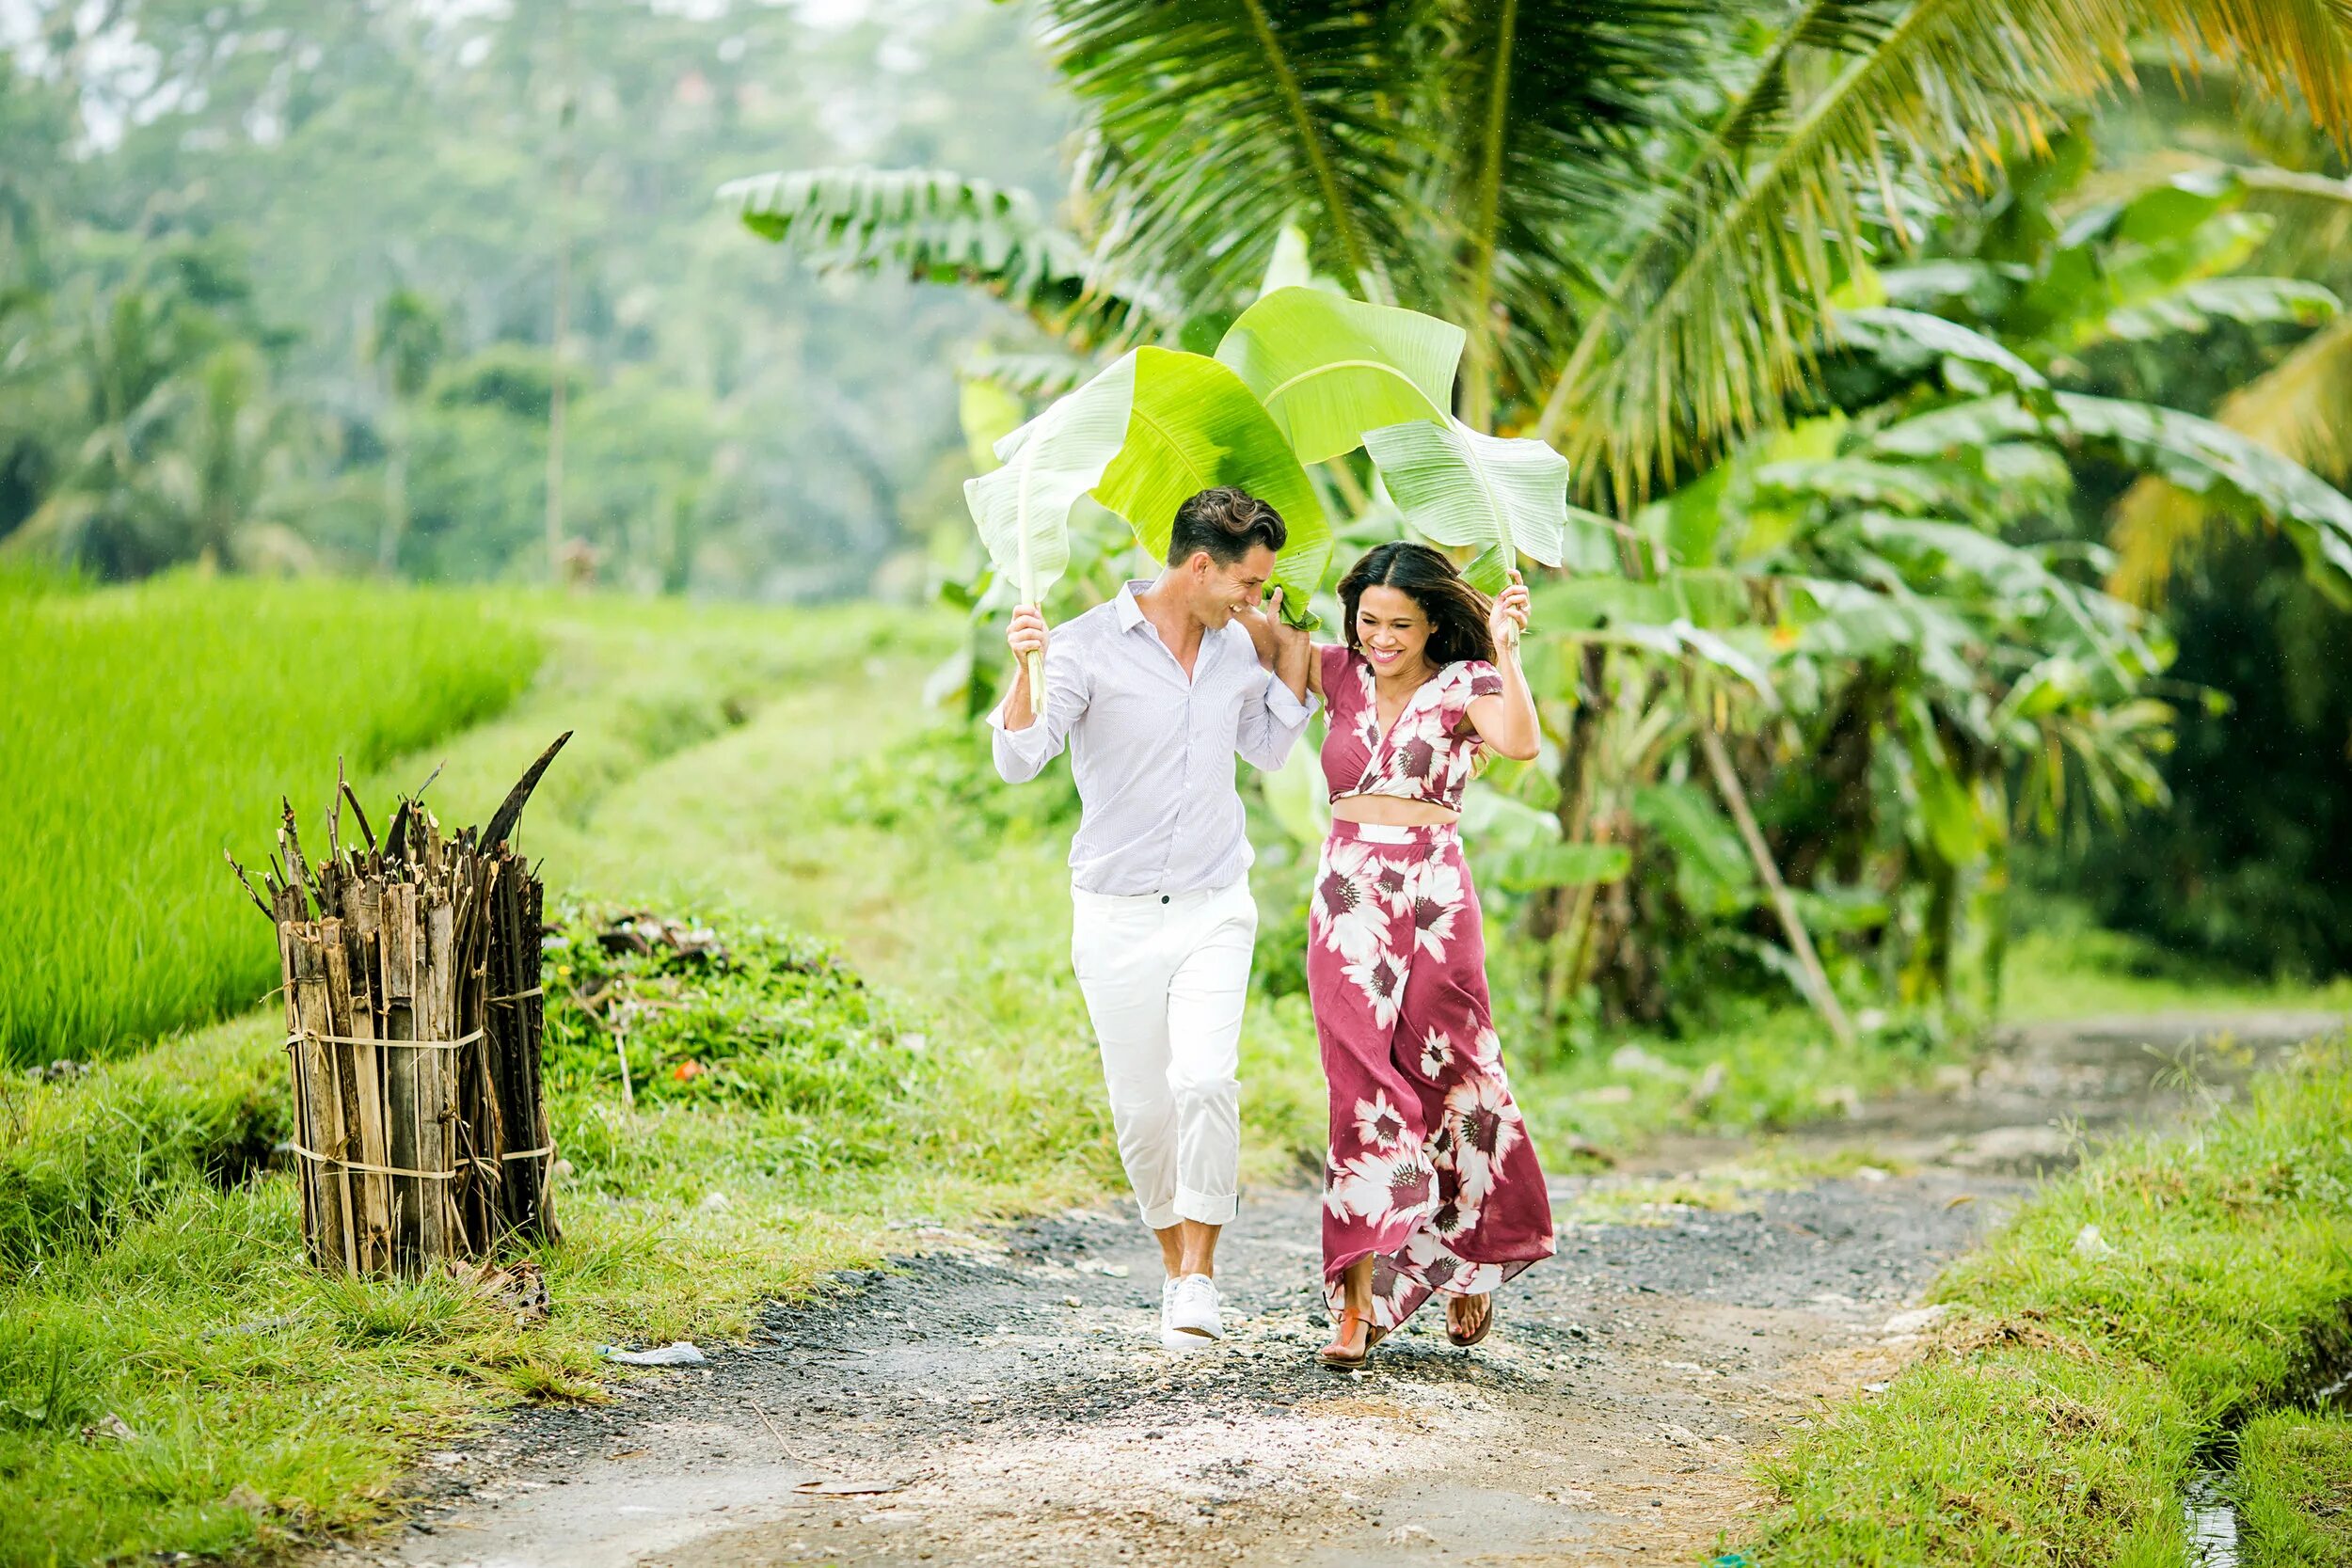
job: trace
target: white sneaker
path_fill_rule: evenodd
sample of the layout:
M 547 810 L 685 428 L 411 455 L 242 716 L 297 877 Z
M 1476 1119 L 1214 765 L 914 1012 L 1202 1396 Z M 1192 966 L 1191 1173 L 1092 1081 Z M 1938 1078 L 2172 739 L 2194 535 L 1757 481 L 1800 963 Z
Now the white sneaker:
M 1171 1282 L 1166 1299 L 1162 1337 L 1164 1345 L 1170 1350 L 1190 1350 L 1223 1338 L 1219 1301 L 1216 1286 L 1209 1276 L 1190 1274 Z

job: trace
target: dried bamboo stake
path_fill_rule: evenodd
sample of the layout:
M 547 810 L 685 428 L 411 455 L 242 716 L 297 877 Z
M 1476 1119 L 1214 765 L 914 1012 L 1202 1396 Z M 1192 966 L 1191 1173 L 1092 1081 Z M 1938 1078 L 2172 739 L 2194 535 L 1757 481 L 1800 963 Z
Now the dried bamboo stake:
M 352 1043 L 359 1037 L 372 1037 L 372 1020 L 364 1023 L 354 1015 L 343 922 L 330 917 L 320 922 L 319 933 L 326 972 L 329 1032 L 337 1038 L 327 1046 L 342 1064 L 347 1131 L 355 1135 L 359 1163 L 377 1167 L 402 1163 L 389 1159 L 383 1096 L 374 1048 Z M 389 1265 L 394 1233 L 393 1196 L 390 1180 L 379 1169 L 358 1175 L 355 1208 L 359 1219 L 358 1254 L 363 1271 L 375 1272 Z
M 312 1079 L 300 1038 L 300 1020 L 294 987 L 280 986 L 285 1008 L 293 1088 L 294 1141 L 298 1147 L 314 1150 L 320 1146 L 312 1117 Z M 316 1162 L 297 1157 L 295 1170 L 306 1244 L 313 1263 L 323 1267 L 328 1262 L 324 1243 L 324 1207 L 319 1199 L 320 1177 Z M 290 923 L 278 926 L 282 975 L 293 975 L 295 967 Z
M 457 1037 L 453 954 L 453 912 L 441 887 L 428 885 L 422 932 L 429 983 L 423 986 L 427 1023 L 424 1037 L 439 1041 L 453 1041 Z M 413 1108 L 421 1157 L 433 1169 L 453 1169 L 444 1140 L 442 1083 L 456 1051 L 437 1049 L 410 1053 L 418 1058 Z M 423 1225 L 421 1241 L 436 1260 L 450 1254 L 439 1203 L 436 1202 Z
M 291 804 L 284 803 L 264 898 L 230 857 L 230 868 L 278 929 L 306 1246 L 319 1266 L 355 1275 L 420 1274 L 447 1257 L 485 1256 L 513 1238 L 552 1239 L 557 1232 L 547 1175 L 553 1162 L 539 1060 L 545 1022 L 539 981 L 544 888 L 508 841 L 525 802 L 568 734 L 546 749 L 492 816 L 489 832 L 447 832 L 418 797 L 401 799 L 379 843 L 341 768 L 326 822 L 330 855 L 314 866 L 300 846 Z M 366 849 L 342 843 L 339 817 L 350 804 Z
M 327 1012 L 324 958 L 315 923 L 301 922 L 290 927 L 294 957 L 293 990 L 297 1014 L 298 1047 L 305 1054 L 313 1087 L 311 1101 L 318 1142 L 310 1146 L 320 1166 L 324 1242 L 344 1272 L 358 1273 L 354 1204 L 349 1174 L 341 1164 L 350 1158 L 342 1077 L 334 1052 L 318 1038 L 332 1034 Z

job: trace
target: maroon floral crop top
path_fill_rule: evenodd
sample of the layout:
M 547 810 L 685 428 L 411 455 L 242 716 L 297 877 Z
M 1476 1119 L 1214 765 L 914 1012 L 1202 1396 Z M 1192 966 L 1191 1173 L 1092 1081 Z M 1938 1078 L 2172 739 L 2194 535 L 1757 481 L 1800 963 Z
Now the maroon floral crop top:
M 1502 675 L 1490 662 L 1475 660 L 1451 662 L 1415 690 L 1385 735 L 1379 721 L 1374 669 L 1367 657 L 1343 644 L 1317 648 L 1329 724 L 1320 757 L 1331 800 L 1349 795 L 1375 795 L 1425 801 L 1458 812 L 1482 737 L 1459 733 L 1471 700 L 1502 692 Z

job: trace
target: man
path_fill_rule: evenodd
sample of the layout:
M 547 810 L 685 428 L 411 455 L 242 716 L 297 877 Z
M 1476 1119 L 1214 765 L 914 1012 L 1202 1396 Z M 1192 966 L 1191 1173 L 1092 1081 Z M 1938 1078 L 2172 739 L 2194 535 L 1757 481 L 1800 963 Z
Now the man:
M 1073 910 L 1073 962 L 1098 1040 L 1121 1161 L 1164 1259 L 1162 1343 L 1182 1350 L 1222 1338 L 1213 1260 L 1219 1229 L 1236 1215 L 1238 1184 L 1238 1041 L 1257 920 L 1246 876 L 1251 858 L 1232 755 L 1268 771 L 1279 768 L 1313 711 L 1307 694 L 1309 638 L 1280 623 L 1279 588 L 1267 615 L 1257 609 L 1287 531 L 1276 510 L 1237 488 L 1199 492 L 1177 510 L 1165 571 L 1072 620 L 1050 637 L 1036 606 L 1018 608 L 1007 639 L 1016 659 L 1011 692 L 991 718 L 996 768 L 1009 784 L 1029 781 L 1069 742 L 1083 813 L 1071 850 Z M 1045 655 L 1045 713 L 1035 713 L 1021 665 L 1032 652 Z M 1268 641 L 1274 668 L 1262 665 L 1252 628 Z

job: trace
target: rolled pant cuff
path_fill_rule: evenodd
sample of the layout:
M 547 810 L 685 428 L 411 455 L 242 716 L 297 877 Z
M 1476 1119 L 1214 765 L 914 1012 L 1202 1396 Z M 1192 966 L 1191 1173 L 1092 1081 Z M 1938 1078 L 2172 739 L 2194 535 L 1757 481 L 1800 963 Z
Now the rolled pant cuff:
M 1221 1226 L 1230 1224 L 1237 1217 L 1238 1202 L 1237 1194 L 1212 1196 L 1179 1187 L 1172 1212 L 1180 1218 L 1209 1225 Z
M 1162 1230 L 1176 1225 L 1183 1216 L 1179 1212 L 1179 1205 L 1175 1202 L 1150 1204 L 1138 1200 L 1138 1205 L 1144 1224 L 1152 1230 Z

